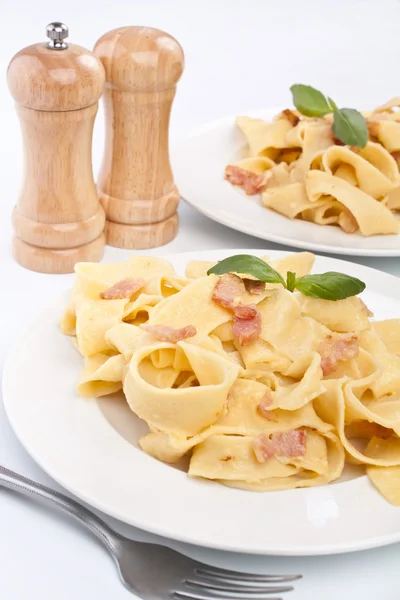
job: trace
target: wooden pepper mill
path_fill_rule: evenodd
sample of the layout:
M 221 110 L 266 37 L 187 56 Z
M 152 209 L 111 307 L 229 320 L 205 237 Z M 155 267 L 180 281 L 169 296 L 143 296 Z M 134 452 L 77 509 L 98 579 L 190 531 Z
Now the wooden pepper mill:
M 122 248 L 149 248 L 165 244 L 175 237 L 178 227 L 178 217 L 176 211 L 179 201 L 179 193 L 174 183 L 169 160 L 168 143 L 169 118 L 177 83 L 183 71 L 184 57 L 182 48 L 174 38 L 160 30 L 142 27 L 123 27 L 109 32 L 102 36 L 95 45 L 94 51 L 103 64 L 106 75 L 104 98 L 106 125 L 105 151 L 98 181 L 99 198 L 106 212 L 106 240 L 108 244 Z
M 103 66 L 93 53 L 77 45 L 68 44 L 64 41 L 68 34 L 68 28 L 62 23 L 51 23 L 47 28 L 48 43 L 39 43 L 23 49 L 14 56 L 8 68 L 8 85 L 15 100 L 23 134 L 25 162 L 25 175 L 19 199 L 13 213 L 13 225 L 14 229 L 13 254 L 18 263 L 29 269 L 49 273 L 71 273 L 77 261 L 98 261 L 103 255 L 105 239 L 103 231 L 105 220 L 104 210 L 99 203 L 93 175 L 91 154 L 93 126 L 105 78 Z

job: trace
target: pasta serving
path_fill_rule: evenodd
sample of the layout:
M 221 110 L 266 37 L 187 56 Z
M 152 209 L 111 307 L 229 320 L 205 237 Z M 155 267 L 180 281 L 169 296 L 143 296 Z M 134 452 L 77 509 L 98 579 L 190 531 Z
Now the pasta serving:
M 249 275 L 229 273 L 220 276 L 206 273 L 214 263 L 188 262 L 185 277 L 180 277 L 168 261 L 150 257 L 133 257 L 121 264 L 80 263 L 76 267 L 76 282 L 61 322 L 62 332 L 70 336 L 83 357 L 84 366 L 77 385 L 78 394 L 84 397 L 99 397 L 122 389 L 131 410 L 148 424 L 149 431 L 140 441 L 141 448 L 150 455 L 167 463 L 178 462 L 185 454 L 190 456 L 189 476 L 214 480 L 228 486 L 257 491 L 277 490 L 324 485 L 339 478 L 346 462 L 364 465 L 371 480 L 390 502 L 400 506 L 400 319 L 376 322 L 370 320 L 371 313 L 360 298 L 353 296 L 337 301 L 320 299 L 287 290 L 281 285 L 264 283 Z M 303 251 L 270 264 L 284 277 L 290 271 L 300 278 L 312 270 L 314 255 Z
M 261 204 L 291 219 L 297 218 L 323 225 L 337 225 L 346 233 L 358 232 L 364 236 L 399 233 L 399 223 L 394 214 L 400 210 L 400 113 L 393 110 L 400 105 L 400 98 L 396 98 L 368 113 L 363 113 L 368 124 L 369 140 L 365 148 L 344 145 L 332 133 L 332 114 L 320 118 L 303 116 L 299 112 L 288 109 L 277 115 L 271 123 L 243 116 L 237 117 L 236 123 L 247 141 L 247 157 L 226 167 L 225 178 L 234 185 L 241 187 L 248 195 L 261 193 Z

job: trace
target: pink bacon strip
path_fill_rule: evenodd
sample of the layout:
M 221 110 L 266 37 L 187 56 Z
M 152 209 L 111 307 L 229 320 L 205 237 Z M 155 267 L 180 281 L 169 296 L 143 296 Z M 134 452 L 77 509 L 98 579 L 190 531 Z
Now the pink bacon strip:
M 265 188 L 265 179 L 263 175 L 260 175 L 233 165 L 228 165 L 225 170 L 225 179 L 232 184 L 242 188 L 248 196 L 257 194 Z
M 261 333 L 262 323 L 261 315 L 257 306 L 255 305 L 241 305 L 234 308 L 233 330 L 233 335 L 239 344 L 240 345 L 246 345 L 256 340 Z
M 269 408 L 273 402 L 272 397 L 270 390 L 267 390 L 258 405 L 257 410 L 260 416 L 270 421 L 278 422 L 278 418 L 274 411 L 269 410 Z
M 118 299 L 122 299 L 129 298 L 141 288 L 145 285 L 145 281 L 142 279 L 134 279 L 126 278 L 128 279 L 123 279 L 117 282 L 99 294 L 100 298 L 107 300 Z
M 346 361 L 356 357 L 359 353 L 358 336 L 351 333 L 345 333 L 341 334 L 331 335 L 326 336 L 319 346 L 318 351 L 321 357 L 321 368 L 324 376 L 330 375 L 336 371 L 338 361 Z
M 293 430 L 287 432 L 275 433 L 270 436 L 266 434 L 261 434 L 255 438 L 253 445 L 253 449 L 257 459 L 260 463 L 264 463 L 270 458 L 274 456 L 293 457 L 301 457 L 305 455 L 306 449 L 306 432 L 303 430 Z
M 160 341 L 171 343 L 176 343 L 195 336 L 197 332 L 196 327 L 192 325 L 189 325 L 178 329 L 174 328 L 164 325 L 155 325 L 153 326 L 144 324 L 140 327 L 145 330 L 151 334 Z
M 214 288 L 212 296 L 212 300 L 221 307 L 233 310 L 235 304 L 245 292 L 245 285 L 240 277 L 232 273 L 226 273 L 219 278 Z

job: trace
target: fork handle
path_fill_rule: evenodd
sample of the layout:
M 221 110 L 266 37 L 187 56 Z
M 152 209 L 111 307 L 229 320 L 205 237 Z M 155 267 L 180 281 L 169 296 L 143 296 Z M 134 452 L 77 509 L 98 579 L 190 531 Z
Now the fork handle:
M 49 505 L 54 506 L 70 514 L 87 527 L 107 548 L 110 552 L 114 554 L 122 537 L 108 526 L 105 522 L 87 508 L 71 498 L 65 495 L 14 472 L 0 465 L 0 486 L 4 487 L 35 499 L 40 500 Z

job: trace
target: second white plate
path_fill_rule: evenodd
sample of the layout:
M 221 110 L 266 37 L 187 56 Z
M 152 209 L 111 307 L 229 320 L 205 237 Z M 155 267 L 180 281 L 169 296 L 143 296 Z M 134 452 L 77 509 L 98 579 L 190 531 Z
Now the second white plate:
M 263 239 L 293 247 L 336 254 L 385 257 L 386 256 L 400 256 L 400 235 L 364 237 L 358 233 L 346 234 L 337 226 L 323 226 L 299 220 L 291 220 L 260 205 L 259 196 L 249 197 L 241 193 L 224 179 L 225 166 L 240 157 L 244 144 L 244 138 L 235 126 L 235 117 L 229 117 L 208 124 L 197 130 L 186 138 L 172 145 L 171 152 L 171 162 L 176 183 L 183 199 L 189 204 L 208 217 L 235 230 Z M 279 112 L 278 108 L 259 111 L 244 111 L 249 116 L 270 120 Z

